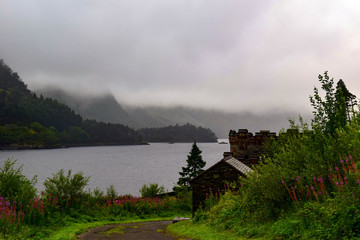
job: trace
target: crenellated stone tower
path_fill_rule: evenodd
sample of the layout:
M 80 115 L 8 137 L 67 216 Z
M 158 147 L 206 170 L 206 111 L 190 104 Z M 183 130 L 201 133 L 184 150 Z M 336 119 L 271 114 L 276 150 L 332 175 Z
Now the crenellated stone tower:
M 247 129 L 239 129 L 237 133 L 235 130 L 230 130 L 229 135 L 230 152 L 225 152 L 224 157 L 228 156 L 232 156 L 236 158 L 242 162 L 250 166 L 254 164 L 257 164 L 260 159 L 261 155 L 265 153 L 264 149 L 264 145 L 265 141 L 272 137 L 276 139 L 277 137 L 275 132 L 271 132 L 268 130 L 260 130 L 260 132 L 256 132 L 254 136 L 251 132 L 250 134 Z

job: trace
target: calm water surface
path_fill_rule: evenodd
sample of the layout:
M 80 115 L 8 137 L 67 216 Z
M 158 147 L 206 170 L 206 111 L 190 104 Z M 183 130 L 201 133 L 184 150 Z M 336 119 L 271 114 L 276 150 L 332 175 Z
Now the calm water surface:
M 61 169 L 67 170 L 72 169 L 73 173 L 81 171 L 87 176 L 91 176 L 88 186 L 92 189 L 96 186 L 104 190 L 112 184 L 120 194 L 128 194 L 139 195 L 139 190 L 143 184 L 156 183 L 163 185 L 170 191 L 180 176 L 179 173 L 186 164 L 186 160 L 192 145 L 191 143 L 177 143 L 173 144 L 161 143 L 153 143 L 149 145 L 132 146 L 83 147 L 62 149 L 38 150 L 0 151 L 0 163 L 3 167 L 3 161 L 11 157 L 17 160 L 17 166 L 23 164 L 23 172 L 28 178 L 32 178 L 36 174 L 38 178 L 37 190 L 44 190 L 43 183 L 45 179 Z M 197 143 L 198 147 L 202 150 L 203 159 L 207 162 L 205 169 L 206 169 L 222 159 L 223 152 L 229 151 L 229 144 L 205 143 Z

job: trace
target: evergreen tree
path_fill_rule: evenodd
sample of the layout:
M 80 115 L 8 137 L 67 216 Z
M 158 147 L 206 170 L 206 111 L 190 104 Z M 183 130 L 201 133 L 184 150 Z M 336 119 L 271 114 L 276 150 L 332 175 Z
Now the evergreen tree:
M 181 176 L 177 184 L 180 186 L 186 187 L 189 186 L 189 181 L 194 177 L 198 175 L 204 171 L 203 168 L 205 167 L 206 163 L 202 158 L 201 154 L 202 152 L 198 147 L 196 144 L 196 141 L 193 142 L 192 148 L 188 156 L 187 157 L 187 167 L 182 167 L 182 172 L 178 172 Z
M 328 76 L 327 71 L 326 71 L 323 76 L 319 74 L 318 78 L 321 84 L 322 84 L 321 88 L 325 91 L 325 99 L 323 100 L 319 93 L 319 91 L 315 86 L 314 91 L 314 96 L 310 96 L 311 105 L 314 107 L 314 119 L 312 120 L 313 128 L 317 128 L 327 134 L 334 135 L 337 128 L 342 128 L 346 126 L 353 116 L 353 114 L 349 114 L 354 112 L 353 108 L 357 104 L 356 100 L 356 96 L 350 93 L 347 89 L 344 83 L 341 79 L 338 81 L 336 89 L 334 87 L 334 80 Z
M 341 79 L 337 82 L 336 91 L 336 95 L 338 102 L 343 102 L 345 109 L 345 110 L 347 117 L 347 121 L 350 122 L 352 117 L 354 116 L 355 111 L 354 106 L 358 105 L 357 104 L 356 96 L 349 91 L 346 86 L 342 79 Z M 339 99 L 339 97 L 341 97 L 344 99 Z

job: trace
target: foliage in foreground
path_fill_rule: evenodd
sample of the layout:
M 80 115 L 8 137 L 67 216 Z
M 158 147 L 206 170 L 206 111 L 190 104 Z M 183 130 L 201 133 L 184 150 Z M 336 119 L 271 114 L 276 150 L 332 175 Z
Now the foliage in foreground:
M 237 192 L 228 192 L 222 196 L 219 201 L 214 203 L 213 198 L 209 198 L 205 204 L 205 210 L 199 210 L 192 221 L 195 226 L 206 224 L 220 231 L 230 230 L 239 236 L 290 239 L 358 239 L 360 235 L 360 173 L 359 169 L 360 165 L 360 124 L 355 120 L 345 128 L 336 131 L 336 137 L 331 137 L 320 132 L 313 132 L 302 129 L 302 134 L 282 135 L 277 143 L 273 144 L 273 156 L 257 167 L 253 173 L 246 179 L 241 179 L 242 188 Z
M 310 100 L 315 109 L 311 130 L 300 118 L 300 125 L 296 125 L 292 122 L 291 131 L 281 132 L 278 139 L 269 145 L 269 156 L 264 159 L 247 178 L 240 180 L 242 186 L 238 192 L 228 192 L 221 197 L 219 201 L 214 203 L 213 199 L 209 198 L 205 203 L 205 210 L 199 209 L 192 221 L 193 226 L 201 226 L 205 224 L 220 231 L 230 231 L 238 236 L 272 239 L 360 239 L 360 171 L 360 117 L 355 110 L 353 94 L 344 94 L 348 89 L 339 81 L 336 91 L 332 81 L 325 72 L 324 76 L 319 75 L 319 79 L 325 92 L 325 100 L 322 100 L 316 88 L 314 97 Z
M 113 186 L 108 189 L 106 197 L 97 187 L 93 192 L 88 192 L 84 190 L 89 178 L 83 176 L 81 172 L 72 175 L 70 170 L 66 175 L 63 169 L 44 182 L 45 190 L 39 197 L 35 195 L 34 181 L 28 180 L 22 173 L 22 166 L 15 168 L 16 161 L 10 159 L 4 162 L 4 168 L 0 168 L 0 178 L 1 182 L 0 187 L 0 238 L 31 239 L 41 239 L 48 238 L 55 232 L 67 226 L 78 223 L 121 221 L 129 219 L 161 218 L 168 217 L 173 217 L 178 214 L 188 216 L 191 212 L 191 198 L 189 193 L 185 195 L 179 196 L 159 198 L 160 197 L 135 197 L 130 195 L 122 196 L 118 196 Z
M 157 195 L 165 193 L 165 189 L 164 186 L 158 186 L 158 184 L 156 183 L 152 183 L 148 185 L 144 184 L 142 187 L 139 191 L 142 197 L 156 197 Z

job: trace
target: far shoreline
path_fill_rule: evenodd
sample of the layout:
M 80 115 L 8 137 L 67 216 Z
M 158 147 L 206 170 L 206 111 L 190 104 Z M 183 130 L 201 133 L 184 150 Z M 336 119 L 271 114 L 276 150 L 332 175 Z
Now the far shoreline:
M 131 146 L 146 145 L 150 145 L 153 143 L 165 143 L 169 144 L 180 143 L 193 143 L 193 140 L 191 141 L 168 142 L 154 142 L 132 143 L 123 143 L 125 144 L 117 143 L 105 143 L 83 144 L 72 144 L 50 145 L 23 145 L 19 144 L 7 145 L 0 146 L 0 151 L 8 151 L 27 150 L 40 150 L 61 149 L 69 148 L 82 147 L 95 147 L 100 146 L 98 147 L 111 146 Z M 219 143 L 216 141 L 197 141 L 197 143 Z
M 106 146 L 124 146 L 143 145 L 149 145 L 149 143 L 145 142 L 143 143 L 126 143 L 122 144 L 118 143 L 104 143 L 84 144 L 71 144 L 51 145 L 6 145 L 0 146 L 0 151 L 13 150 L 37 150 L 56 149 L 70 148 L 77 147 L 87 147 Z

